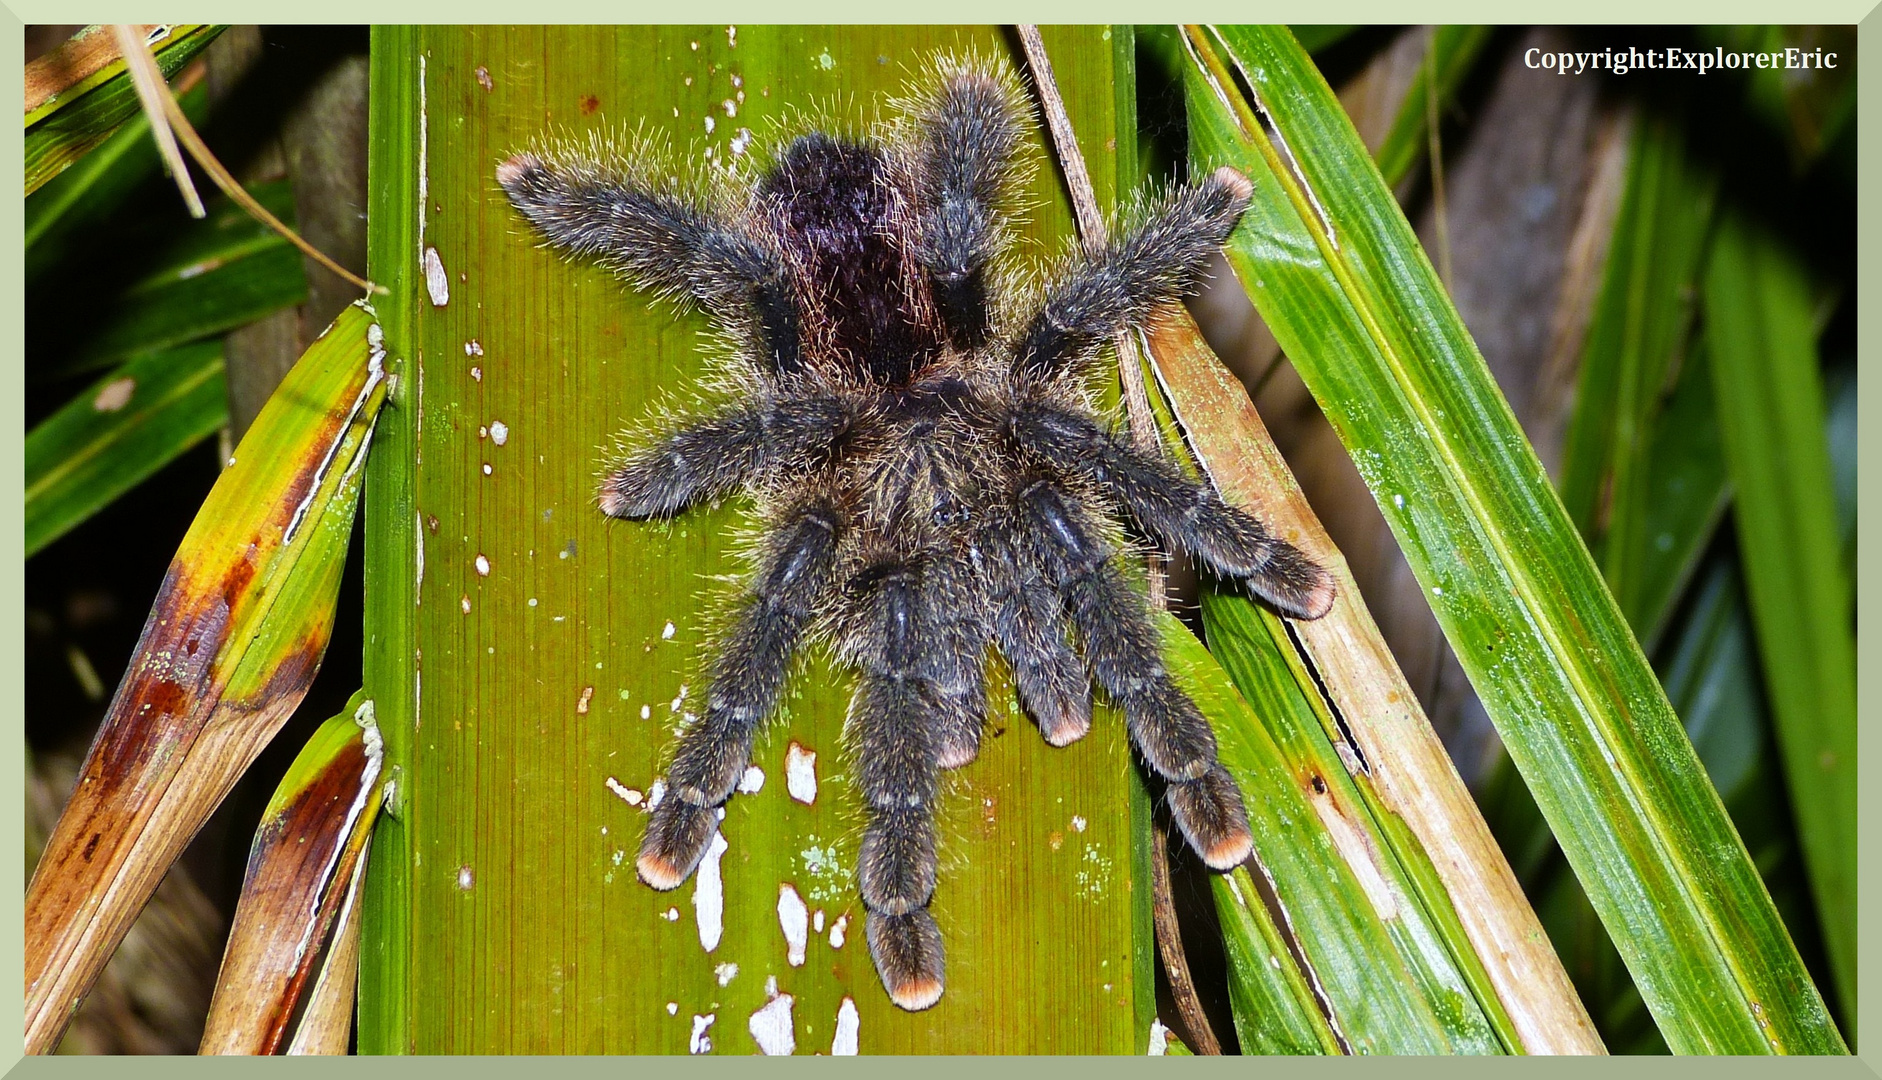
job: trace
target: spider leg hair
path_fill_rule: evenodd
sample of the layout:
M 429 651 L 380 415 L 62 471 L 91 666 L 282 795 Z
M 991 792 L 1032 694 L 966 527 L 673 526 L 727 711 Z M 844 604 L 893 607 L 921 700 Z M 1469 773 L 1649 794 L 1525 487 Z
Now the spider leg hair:
M 1091 481 L 1119 500 L 1151 532 L 1166 544 L 1189 551 L 1217 576 L 1243 582 L 1248 590 L 1287 616 L 1312 620 L 1327 614 L 1335 597 L 1333 577 L 1246 512 L 1225 503 L 1208 485 L 1190 478 L 1163 454 L 1141 450 L 1078 412 L 1036 402 L 1016 409 L 1012 422 L 1018 441 L 1039 457 L 1071 475 Z
M 926 909 L 936 885 L 936 849 L 933 812 L 939 789 L 939 756 L 922 673 L 933 670 L 937 650 L 946 650 L 945 616 L 933 602 L 946 590 L 932 587 L 926 566 L 888 557 L 860 571 L 851 587 L 862 603 L 862 618 L 849 650 L 862 667 L 849 719 L 859 789 L 870 813 L 858 857 L 859 887 L 868 912 L 866 937 L 885 990 L 897 1005 L 912 1012 L 929 1008 L 943 991 L 944 961 L 939 929 Z
M 933 650 L 925 667 L 924 680 L 933 715 L 936 764 L 943 769 L 960 768 L 976 759 L 986 721 L 985 654 L 989 633 L 970 594 L 966 566 L 958 561 L 938 559 L 930 563 L 924 576 L 925 601 L 942 622 L 940 647 Z
M 966 351 L 984 345 L 993 326 L 986 271 L 987 263 L 1007 244 L 1005 204 L 1023 168 L 1019 154 L 1026 132 L 1019 88 L 992 67 L 969 60 L 941 60 L 938 87 L 912 105 L 911 128 L 920 133 L 912 154 L 912 169 L 920 204 L 918 259 L 929 278 L 933 300 L 954 346 Z
M 712 315 L 753 336 L 774 375 L 801 371 L 799 322 L 792 279 L 780 254 L 740 225 L 722 219 L 671 187 L 659 190 L 614 167 L 576 154 L 525 153 L 515 154 L 497 167 L 496 178 L 514 206 L 551 245 L 576 256 L 595 256 L 638 287 L 671 297 L 691 297 Z
M 1153 202 L 1143 223 L 1096 255 L 1077 260 L 1068 272 L 1048 288 L 1042 305 L 1021 334 L 1013 359 L 1016 370 L 1034 378 L 1047 378 L 1078 367 L 1119 330 L 1144 325 L 1161 306 L 1177 301 L 1195 286 L 1213 254 L 1222 246 L 1249 203 L 1251 183 L 1235 170 L 1224 166 L 1194 185 L 1174 189 Z
M 813 497 L 789 512 L 771 533 L 772 545 L 762 560 L 746 602 L 718 651 L 702 717 L 684 732 L 667 778 L 668 794 L 653 811 L 636 863 L 642 880 L 658 889 L 672 889 L 692 873 L 716 829 L 715 808 L 727 800 L 747 766 L 756 729 L 771 713 L 818 596 L 827 588 L 847 518 L 828 498 Z
M 836 396 L 794 395 L 761 401 L 692 421 L 616 464 L 603 478 L 599 494 L 600 509 L 612 517 L 640 519 L 669 517 L 699 501 L 725 494 L 771 471 L 810 466 L 825 456 L 853 423 L 853 411 L 846 399 Z
M 1082 636 L 1086 660 L 1100 685 L 1124 713 L 1131 739 L 1152 770 L 1169 782 L 1169 801 L 1180 830 L 1208 865 L 1220 869 L 1240 864 L 1252 850 L 1252 838 L 1237 788 L 1217 761 L 1214 733 L 1191 700 L 1171 680 L 1162 662 L 1162 645 L 1145 600 L 1118 570 L 1109 547 L 1098 539 L 1081 506 L 1049 480 L 1040 479 L 1024 487 L 1018 495 L 1040 555 L 1056 577 L 1072 621 Z
M 1048 744 L 1066 746 L 1088 734 L 1091 720 L 1090 681 L 1083 662 L 1067 643 L 1064 615 L 1058 592 L 1046 578 L 1036 561 L 1005 538 L 1011 523 L 1002 522 L 1002 528 L 985 532 L 977 549 L 994 606 L 992 623 L 993 639 L 1011 667 L 1015 688 Z

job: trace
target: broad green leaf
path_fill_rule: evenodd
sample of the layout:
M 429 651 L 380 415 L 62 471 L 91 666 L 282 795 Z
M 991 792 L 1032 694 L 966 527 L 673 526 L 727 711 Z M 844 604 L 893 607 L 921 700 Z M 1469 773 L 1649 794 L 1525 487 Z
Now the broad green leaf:
M 796 1052 L 831 1052 L 839 1017 L 852 1017 L 861 1052 L 1145 1052 L 1154 1005 L 1145 822 L 1122 724 L 1106 716 L 1083 742 L 1052 751 L 1002 692 L 979 761 L 954 773 L 941 817 L 944 874 L 934 907 L 949 949 L 947 993 L 933 1010 L 910 1015 L 887 1001 L 868 956 L 854 877 L 859 813 L 841 740 L 850 678 L 817 659 L 797 672 L 754 757 L 764 787 L 731 800 L 723 826 L 720 921 L 697 877 L 670 894 L 651 891 L 633 872 L 647 797 L 673 746 L 675 726 L 699 699 L 708 643 L 740 570 L 737 534 L 753 522 L 744 500 L 694 510 L 665 526 L 607 521 L 594 508 L 594 479 L 613 433 L 641 424 L 658 401 L 689 403 L 703 388 L 704 320 L 632 293 L 593 265 L 567 262 L 540 248 L 494 186 L 494 164 L 546 134 L 646 130 L 707 169 L 762 151 L 778 118 L 822 105 L 842 116 L 868 117 L 939 49 L 969 49 L 1009 67 L 1018 55 L 998 28 L 712 26 L 692 28 L 377 28 L 373 42 L 371 276 L 393 289 L 380 303 L 401 381 L 370 468 L 367 678 L 406 809 L 380 826 L 363 911 L 360 1048 L 368 1052 L 688 1052 L 696 1026 L 718 1054 L 757 1050 L 752 1016 L 788 996 Z M 1060 85 L 1103 204 L 1117 195 L 1118 33 L 1085 27 L 1045 33 Z M 1021 245 L 1055 256 L 1072 236 L 1072 217 L 1039 132 Z M 812 919 L 802 965 L 792 964 L 777 909 L 785 886 Z M 814 802 L 791 798 L 785 764 L 816 752 Z M 428 291 L 422 260 L 435 259 L 449 293 Z
M 1691 1052 L 1843 1052 L 1842 1044 L 1746 852 L 1645 659 L 1405 219 L 1323 80 L 1284 30 L 1239 26 L 1189 37 L 1204 61 L 1193 74 L 1190 132 L 1199 166 L 1234 163 L 1254 180 L 1254 202 L 1229 246 L 1232 267 L 1356 462 L 1423 587 L 1451 644 L 1673 1048 Z M 1221 56 L 1225 52 L 1246 78 L 1238 87 Z
M 1814 893 L 1840 999 L 1851 1017 L 1856 1009 L 1856 958 L 1857 842 L 1856 678 L 1852 583 L 1845 572 L 1825 426 L 1824 396 L 1817 358 L 1814 296 L 1802 259 L 1743 211 L 1733 211 L 1721 222 L 1705 277 L 1706 328 L 1715 374 L 1717 413 L 1736 501 L 1734 513 L 1765 679 Z
M 153 253 L 135 263 L 134 275 L 98 296 L 95 278 L 75 282 L 68 277 L 37 289 L 34 300 L 55 309 L 29 340 L 29 353 L 37 356 L 32 377 L 43 379 L 88 371 L 238 327 L 307 298 L 307 283 L 301 254 L 288 242 L 227 199 L 219 199 L 205 220 L 177 226 L 155 222 L 127 240 L 129 251 Z M 287 181 L 256 185 L 251 192 L 275 216 L 292 221 L 293 196 Z M 112 266 L 91 267 L 90 274 L 104 275 Z M 90 312 L 90 321 L 79 321 L 78 311 Z
M 136 358 L 94 384 L 32 430 L 25 440 L 25 552 L 28 558 L 226 424 L 227 407 L 221 343 L 212 341 Z
M 38 87 L 29 76 L 29 110 L 25 115 L 25 193 L 30 194 L 83 157 L 141 108 L 121 59 L 115 59 L 75 82 L 60 81 L 61 63 L 70 56 L 64 50 L 93 48 L 110 37 L 103 26 L 87 28 L 86 32 L 46 60 Z M 221 32 L 221 26 L 178 24 L 165 27 L 163 36 L 150 44 L 165 79 L 172 78 Z
M 25 897 L 27 1052 L 43 1052 L 54 1046 L 71 1012 L 169 866 L 304 695 L 327 646 L 372 424 L 386 393 L 378 328 L 367 308 L 349 307 L 293 368 L 256 420 L 203 505 L 170 566 L 134 655 Z
M 358 691 L 342 712 L 324 723 L 297 755 L 263 812 L 254 837 L 200 1052 L 206 1054 L 270 1054 L 279 1052 L 294 1038 L 300 1005 L 320 973 L 320 962 L 354 895 L 355 879 L 379 810 L 385 778 L 382 774 L 383 745 L 371 701 Z

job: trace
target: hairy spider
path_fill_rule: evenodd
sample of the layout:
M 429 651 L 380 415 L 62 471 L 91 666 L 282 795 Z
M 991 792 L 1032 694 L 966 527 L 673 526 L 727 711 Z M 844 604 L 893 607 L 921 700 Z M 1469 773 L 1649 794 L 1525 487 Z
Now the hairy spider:
M 908 1011 L 931 1007 L 943 993 L 943 937 L 927 908 L 937 883 L 934 814 L 941 772 L 975 759 L 985 718 L 984 660 L 990 643 L 1008 659 L 1019 696 L 1050 745 L 1065 746 L 1089 730 L 1092 676 L 1122 712 L 1141 758 L 1166 782 L 1171 817 L 1208 866 L 1240 864 L 1252 849 L 1244 807 L 1204 718 L 1167 675 L 1147 602 L 1122 569 L 1115 508 L 1124 507 L 1147 531 L 1293 617 L 1318 618 L 1332 604 L 1333 583 L 1319 567 L 1160 454 L 1139 449 L 1097 417 L 1085 383 L 1107 342 L 1180 299 L 1239 220 L 1252 188 L 1230 168 L 1149 201 L 1140 223 L 1096 256 L 1072 257 L 1018 318 L 1007 318 L 998 277 L 1022 164 L 1025 100 L 1016 79 L 980 62 L 940 59 L 933 80 L 901 104 L 901 120 L 869 138 L 812 131 L 785 142 L 762 169 L 712 196 L 690 192 L 640 159 L 562 148 L 513 155 L 495 174 L 513 204 L 552 247 L 601 260 L 637 287 L 698 304 L 736 345 L 730 364 L 741 397 L 717 413 L 684 420 L 614 466 L 600 485 L 601 511 L 625 519 L 667 518 L 698 502 L 743 490 L 754 495 L 764 527 L 746 597 L 717 649 L 702 716 L 683 733 L 637 859 L 640 878 L 658 890 L 679 886 L 705 853 L 800 645 L 821 638 L 858 674 L 846 732 L 867 814 L 858 865 L 869 947 L 889 997 Z

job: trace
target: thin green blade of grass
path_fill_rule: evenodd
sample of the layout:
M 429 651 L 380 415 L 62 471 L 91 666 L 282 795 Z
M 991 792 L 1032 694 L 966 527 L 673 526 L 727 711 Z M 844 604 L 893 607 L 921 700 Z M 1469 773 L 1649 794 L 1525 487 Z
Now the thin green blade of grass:
M 1051 750 L 996 686 L 980 760 L 952 774 L 938 824 L 945 877 L 934 906 L 948 952 L 946 996 L 926 1013 L 902 1013 L 883 993 L 868 955 L 854 873 L 861 809 L 842 748 L 849 679 L 819 659 L 797 671 L 753 758 L 765 782 L 726 806 L 721 937 L 702 941 L 699 878 L 660 894 L 634 878 L 647 798 L 701 689 L 718 604 L 736 594 L 738 535 L 753 521 L 742 499 L 695 510 L 664 526 L 606 520 L 594 507 L 595 477 L 612 434 L 641 424 L 661 398 L 689 404 L 702 390 L 705 320 L 636 295 L 602 270 L 543 251 L 492 182 L 494 165 L 560 125 L 577 137 L 645 126 L 705 169 L 762 151 L 773 121 L 823 102 L 840 118 L 867 115 L 936 49 L 973 49 L 1005 66 L 1018 59 L 997 27 L 377 28 L 373 31 L 371 273 L 393 291 L 379 302 L 401 384 L 375 449 L 367 510 L 367 678 L 406 808 L 380 825 L 364 895 L 359 1039 L 362 1051 L 688 1052 L 696 1026 L 719 1054 L 756 1050 L 752 1015 L 789 993 L 798 1053 L 829 1052 L 847 1016 L 861 1052 L 1144 1052 L 1154 1006 L 1141 809 L 1122 723 L 1103 713 L 1086 740 Z M 1044 31 L 1101 203 L 1116 197 L 1117 68 L 1103 27 Z M 1073 233 L 1059 178 L 1044 167 L 1025 194 L 1033 209 L 1018 233 L 1057 252 Z M 802 965 L 791 963 L 778 913 L 781 896 L 801 898 L 812 921 Z M 792 798 L 787 761 L 802 773 L 812 751 L 819 785 L 811 802 Z M 428 290 L 421 260 L 436 259 L 448 289 Z M 1044 134 L 1030 131 L 1027 153 L 1047 165 Z
M 1237 713 L 1222 705 L 1221 696 L 1204 697 L 1232 722 L 1220 728 L 1223 758 L 1251 801 L 1271 804 L 1253 815 L 1278 818 L 1256 827 L 1258 857 L 1287 916 L 1316 987 L 1325 995 L 1335 1028 L 1354 1053 L 1501 1053 L 1521 1044 L 1480 979 L 1460 968 L 1475 961 L 1452 921 L 1433 915 L 1348 771 L 1317 707 L 1310 677 L 1300 670 L 1278 619 L 1241 598 L 1204 595 L 1203 612 L 1210 652 L 1250 706 Z M 1264 834 L 1271 845 L 1288 836 L 1302 850 L 1284 855 L 1260 844 Z M 1328 881 L 1333 864 L 1346 872 Z M 1487 999 L 1496 1017 L 1486 1015 L 1482 1002 Z M 1258 766 L 1254 755 L 1273 756 Z
M 1689 1052 L 1844 1052 L 1843 1043 L 1701 765 L 1566 513 L 1396 203 L 1320 75 L 1284 29 L 1237 27 L 1190 34 L 1201 61 L 1194 71 L 1190 132 L 1198 164 L 1234 163 L 1254 179 L 1254 202 L 1230 245 L 1231 265 L 1357 463 L 1498 730 L 1619 947 L 1671 1047 Z M 1216 55 L 1218 39 L 1247 80 L 1240 85 Z
M 25 441 L 25 552 L 28 558 L 223 426 L 228 418 L 221 342 L 205 342 L 136 358 L 93 385 L 32 429 Z
M 1855 1016 L 1856 958 L 1857 842 L 1856 678 L 1852 583 L 1844 569 L 1816 346 L 1816 304 L 1808 274 L 1798 256 L 1742 212 L 1732 212 L 1719 228 L 1705 278 L 1706 329 L 1713 363 L 1718 419 L 1736 499 L 1734 513 L 1762 664 L 1811 882 L 1840 1001 Z
M 179 226 L 151 226 L 131 242 L 130 251 L 153 252 L 129 280 L 122 280 L 99 297 L 96 285 L 75 283 L 69 266 L 59 279 L 39 285 L 34 296 L 62 314 L 30 337 L 28 352 L 44 358 L 35 361 L 31 377 L 42 380 L 83 373 L 242 326 L 276 310 L 302 302 L 308 293 L 302 256 L 293 246 L 226 199 L 214 201 L 209 218 Z M 257 185 L 253 191 L 274 213 L 291 215 L 293 198 L 287 181 Z M 76 319 L 80 310 L 93 313 L 89 322 Z M 104 259 L 103 252 L 92 252 L 85 259 Z
M 1564 506 L 1593 551 L 1624 613 L 1645 641 L 1651 625 L 1634 594 L 1647 586 L 1635 543 L 1607 543 L 1611 525 L 1627 530 L 1650 511 L 1651 450 L 1664 401 L 1688 344 L 1717 184 L 1713 174 L 1692 162 L 1684 148 L 1682 131 L 1672 117 L 1652 116 L 1637 121 L 1630 149 L 1626 185 L 1581 353 L 1576 401 L 1564 444 L 1560 489 Z
M 1678 385 L 1650 423 L 1651 434 L 1644 458 L 1633 466 L 1641 473 L 1637 485 L 1644 497 L 1617 506 L 1605 542 L 1614 566 L 1629 566 L 1625 592 L 1610 579 L 1610 585 L 1637 637 L 1652 651 L 1664 634 L 1680 599 L 1698 568 L 1730 499 L 1715 409 L 1711 370 L 1702 339 L 1693 343 L 1681 369 Z M 1507 756 L 1500 756 L 1484 784 L 1486 815 L 1525 882 L 1555 848 L 1553 837 Z M 1577 408 L 1603 409 L 1600 401 L 1583 401 Z M 1703 747 L 1698 748 L 1702 762 L 1713 772 Z
M 118 126 L 138 112 L 140 105 L 121 58 L 77 82 L 62 88 L 25 115 L 24 158 L 25 193 L 29 195 L 74 164 L 111 135 Z M 219 25 L 177 25 L 151 47 L 164 78 L 172 78 L 222 31 Z M 56 80 L 56 68 L 48 72 Z
M 1444 25 L 1431 28 L 1426 56 L 1374 158 L 1387 185 L 1396 188 L 1429 149 L 1430 117 L 1446 108 L 1474 66 L 1494 28 L 1486 26 Z M 1431 90 L 1436 89 L 1438 108 L 1431 107 Z
M 1354 25 L 1320 24 L 1299 24 L 1291 28 L 1301 46 L 1311 54 L 1316 54 L 1336 44 L 1351 35 L 1358 27 Z
M 148 117 L 140 111 L 83 160 L 25 198 L 25 224 L 26 272 L 29 280 L 50 270 L 71 254 L 72 241 L 100 228 L 142 182 L 157 174 L 161 163 L 150 135 Z M 179 96 L 179 104 L 195 124 L 207 118 L 208 89 L 200 84 Z

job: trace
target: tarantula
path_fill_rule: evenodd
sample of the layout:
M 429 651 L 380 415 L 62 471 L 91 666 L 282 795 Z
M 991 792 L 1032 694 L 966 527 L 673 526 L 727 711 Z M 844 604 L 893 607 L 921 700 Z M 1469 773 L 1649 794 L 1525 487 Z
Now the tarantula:
M 858 674 L 846 734 L 868 816 L 858 861 L 869 948 L 888 996 L 907 1011 L 931 1007 L 943 993 L 943 937 L 927 909 L 936 885 L 935 809 L 941 772 L 975 759 L 985 718 L 984 660 L 990 643 L 1008 660 L 1018 694 L 1048 743 L 1063 747 L 1089 730 L 1092 676 L 1126 717 L 1130 738 L 1150 769 L 1165 780 L 1173 820 L 1208 866 L 1230 869 L 1252 850 L 1244 806 L 1204 718 L 1167 675 L 1147 602 L 1121 566 L 1114 508 L 1122 506 L 1149 532 L 1293 617 L 1318 618 L 1332 605 L 1333 582 L 1320 568 L 1160 454 L 1139 449 L 1095 415 L 1086 378 L 1117 331 L 1142 326 L 1191 288 L 1248 205 L 1250 181 L 1228 167 L 1148 202 L 1141 223 L 1099 254 L 1071 258 L 1018 320 L 1003 317 L 1001 268 L 1022 161 L 1026 101 L 1016 79 L 978 62 L 942 59 L 931 85 L 901 104 L 901 120 L 871 138 L 809 132 L 786 142 L 754 177 L 715 197 L 692 193 L 646 164 L 562 148 L 518 153 L 496 169 L 500 187 L 550 246 L 599 259 L 636 287 L 700 305 L 736 347 L 730 363 L 743 396 L 718 412 L 680 422 L 606 472 L 598 501 L 606 515 L 654 520 L 741 490 L 755 496 L 764 530 L 745 598 L 719 644 L 701 717 L 683 733 L 637 859 L 640 878 L 657 890 L 676 888 L 699 864 L 801 644 L 821 638 Z

